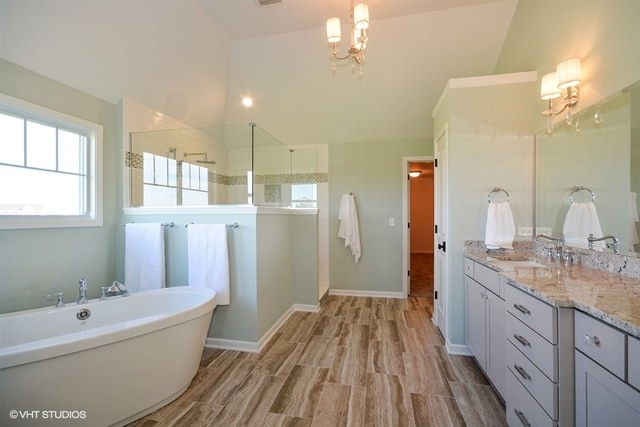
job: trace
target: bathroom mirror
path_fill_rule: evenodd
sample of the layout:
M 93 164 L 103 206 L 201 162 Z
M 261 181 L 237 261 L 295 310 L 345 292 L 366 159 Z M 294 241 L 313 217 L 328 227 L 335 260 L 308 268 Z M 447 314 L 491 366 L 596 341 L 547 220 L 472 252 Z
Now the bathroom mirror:
M 563 121 L 555 126 L 551 135 L 544 131 L 536 135 L 536 233 L 558 234 L 563 232 L 565 218 L 571 202 L 588 202 L 593 197 L 603 235 L 612 235 L 619 239 L 618 249 L 620 254 L 630 255 L 640 253 L 640 247 L 635 236 L 640 233 L 640 224 L 635 216 L 640 208 L 640 81 L 614 95 L 574 115 L 571 125 Z M 585 190 L 573 192 L 575 186 L 585 187 Z

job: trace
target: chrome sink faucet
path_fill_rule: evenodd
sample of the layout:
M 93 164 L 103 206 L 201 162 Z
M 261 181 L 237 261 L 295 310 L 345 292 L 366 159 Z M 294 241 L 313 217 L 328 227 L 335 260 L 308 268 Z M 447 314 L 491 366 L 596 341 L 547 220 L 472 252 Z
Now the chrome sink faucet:
M 86 295 L 87 289 L 87 283 L 85 277 L 81 277 L 79 281 L 79 298 L 77 302 L 77 304 L 84 304 L 88 302 Z
M 549 248 L 549 259 L 560 263 L 564 262 L 564 246 L 565 242 L 564 237 L 562 234 L 555 236 L 550 236 L 543 234 L 539 234 L 535 237 L 535 241 L 540 242 L 540 238 L 555 244 L 555 248 Z M 555 253 L 551 250 L 555 249 Z
M 593 234 L 589 234 L 588 239 L 587 237 L 588 243 L 588 247 L 590 250 L 594 250 L 594 242 L 603 241 L 609 239 L 613 240 L 611 244 L 608 243 L 606 244 L 607 248 L 613 249 L 614 253 L 617 254 L 619 253 L 618 249 L 619 239 L 612 235 L 607 235 L 599 238 L 595 238 Z

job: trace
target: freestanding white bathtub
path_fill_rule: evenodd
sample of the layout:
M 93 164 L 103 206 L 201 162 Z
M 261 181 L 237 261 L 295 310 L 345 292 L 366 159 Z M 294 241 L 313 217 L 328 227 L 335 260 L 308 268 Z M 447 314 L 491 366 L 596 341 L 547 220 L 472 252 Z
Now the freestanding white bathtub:
M 85 304 L 67 303 L 66 307 L 37 309 L 0 315 L 0 426 L 64 425 L 93 426 L 124 425 L 153 411 L 175 399 L 186 390 L 197 371 L 215 304 L 215 293 L 212 289 L 181 286 L 137 293 L 125 298 L 112 297 L 105 301 L 92 300 Z M 83 320 L 80 310 L 90 310 L 90 315 Z

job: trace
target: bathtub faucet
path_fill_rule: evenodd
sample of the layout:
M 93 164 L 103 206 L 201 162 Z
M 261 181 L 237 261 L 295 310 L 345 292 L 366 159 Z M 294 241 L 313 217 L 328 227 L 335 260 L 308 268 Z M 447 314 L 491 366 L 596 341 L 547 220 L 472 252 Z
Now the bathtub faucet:
M 121 295 L 122 297 L 126 297 L 130 296 L 129 292 L 125 285 L 117 281 L 114 281 L 111 286 L 107 287 L 101 287 L 102 295 L 99 300 L 105 300 L 109 294 L 114 295 Z
M 79 281 L 79 298 L 77 302 L 77 304 L 84 304 L 88 302 L 86 295 L 87 289 L 87 285 L 85 277 L 81 277 Z

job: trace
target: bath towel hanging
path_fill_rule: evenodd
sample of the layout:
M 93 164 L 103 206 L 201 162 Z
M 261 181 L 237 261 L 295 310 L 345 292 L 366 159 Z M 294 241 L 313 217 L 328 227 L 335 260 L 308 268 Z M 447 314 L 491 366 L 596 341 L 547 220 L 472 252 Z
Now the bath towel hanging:
M 212 288 L 216 293 L 216 301 L 218 305 L 228 305 L 230 301 L 230 288 L 228 251 L 227 240 L 227 228 L 225 224 L 189 224 L 188 229 L 188 273 L 190 286 L 207 287 Z
M 572 202 L 566 215 L 563 227 L 563 232 L 566 245 L 586 249 L 588 248 L 588 237 L 590 233 L 597 237 L 602 237 L 603 235 L 600 224 L 595 205 L 592 200 L 587 202 Z M 605 242 L 600 241 L 593 244 L 595 249 L 602 249 L 606 247 Z
M 345 247 L 349 247 L 357 263 L 361 255 L 361 248 L 356 204 L 355 199 L 352 193 L 342 195 L 338 217 L 340 222 L 339 224 L 338 237 L 345 239 Z
M 513 249 L 513 242 L 516 233 L 513 215 L 509 203 L 510 196 L 506 190 L 499 188 L 495 188 L 489 193 L 488 200 L 489 201 L 485 231 L 485 246 L 489 249 Z M 494 202 L 491 197 L 493 193 L 506 193 L 506 202 Z
M 128 223 L 125 228 L 125 284 L 130 292 L 135 292 L 161 288 L 165 287 L 164 229 L 162 223 Z

